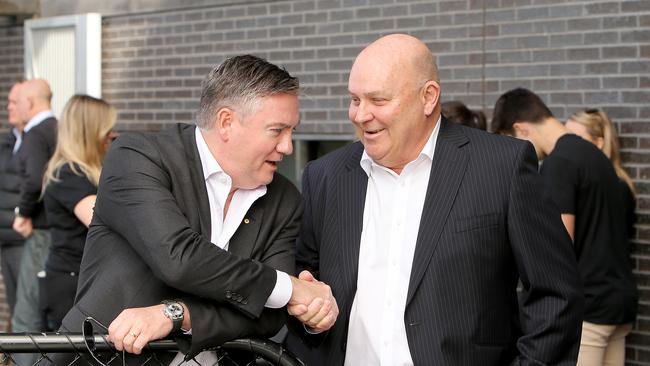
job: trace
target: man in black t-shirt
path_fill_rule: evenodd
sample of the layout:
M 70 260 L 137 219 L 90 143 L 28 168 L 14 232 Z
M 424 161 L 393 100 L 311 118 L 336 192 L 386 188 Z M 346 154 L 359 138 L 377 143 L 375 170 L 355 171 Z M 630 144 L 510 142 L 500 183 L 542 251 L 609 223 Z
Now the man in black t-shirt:
M 512 136 L 530 141 L 535 147 L 539 158 L 544 159 L 540 171 L 549 193 L 560 210 L 563 221 L 573 241 L 585 293 L 585 311 L 578 365 L 599 365 L 606 359 L 622 365 L 624 361 L 624 337 L 629 331 L 636 314 L 637 290 L 631 268 L 629 244 L 626 229 L 624 195 L 617 176 L 610 161 L 596 146 L 569 132 L 553 115 L 537 95 L 525 89 L 516 89 L 503 94 L 496 103 L 492 124 L 495 132 Z

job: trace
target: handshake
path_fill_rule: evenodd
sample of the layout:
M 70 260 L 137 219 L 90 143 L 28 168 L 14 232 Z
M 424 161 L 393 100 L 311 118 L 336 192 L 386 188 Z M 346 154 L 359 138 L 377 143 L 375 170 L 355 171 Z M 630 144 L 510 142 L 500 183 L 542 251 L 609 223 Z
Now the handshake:
M 302 322 L 311 332 L 318 333 L 328 330 L 333 326 L 338 316 L 339 312 L 338 306 L 329 286 L 323 282 L 317 281 L 309 271 L 302 271 L 297 278 L 291 277 L 293 291 L 287 307 L 288 313 Z

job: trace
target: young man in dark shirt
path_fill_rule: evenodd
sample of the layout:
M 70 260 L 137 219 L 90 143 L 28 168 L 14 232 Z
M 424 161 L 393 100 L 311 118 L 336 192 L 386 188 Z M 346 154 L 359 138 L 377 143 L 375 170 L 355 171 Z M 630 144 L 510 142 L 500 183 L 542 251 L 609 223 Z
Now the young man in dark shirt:
M 573 241 L 585 294 L 585 311 L 582 338 L 578 365 L 600 365 L 603 359 L 608 359 L 622 365 L 624 358 L 624 337 L 629 331 L 636 314 L 637 290 L 631 267 L 629 244 L 626 232 L 624 193 L 610 161 L 596 146 L 571 133 L 553 115 L 537 95 L 526 89 L 514 89 L 502 95 L 496 103 L 492 125 L 497 133 L 505 134 L 530 141 L 535 147 L 539 160 L 544 159 L 540 173 L 554 202 L 560 210 L 563 221 Z

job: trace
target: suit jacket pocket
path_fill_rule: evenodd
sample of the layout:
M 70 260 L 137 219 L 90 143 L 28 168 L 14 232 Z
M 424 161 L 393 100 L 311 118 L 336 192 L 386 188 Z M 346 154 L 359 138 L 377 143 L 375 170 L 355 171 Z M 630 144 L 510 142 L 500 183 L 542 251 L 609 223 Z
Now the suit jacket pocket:
M 501 214 L 497 213 L 492 213 L 483 215 L 457 218 L 454 223 L 454 227 L 456 232 L 462 232 L 481 229 L 488 228 L 498 227 L 500 222 Z

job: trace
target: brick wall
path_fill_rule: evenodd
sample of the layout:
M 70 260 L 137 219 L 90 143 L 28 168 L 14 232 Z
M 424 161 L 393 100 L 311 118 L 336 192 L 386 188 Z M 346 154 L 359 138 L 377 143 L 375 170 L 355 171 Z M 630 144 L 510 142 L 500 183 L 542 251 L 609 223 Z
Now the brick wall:
M 410 33 L 427 42 L 439 61 L 444 100 L 459 99 L 489 115 L 495 101 L 501 93 L 518 86 L 530 88 L 539 93 L 561 120 L 583 107 L 603 107 L 616 122 L 622 138 L 624 163 L 637 183 L 639 194 L 635 264 L 641 296 L 640 313 L 634 332 L 628 339 L 628 365 L 650 364 L 650 102 L 650 1 L 522 0 L 492 0 L 484 10 L 483 1 L 310 0 L 306 1 L 275 1 L 250 5 L 217 6 L 185 11 L 163 12 L 157 14 L 108 17 L 104 21 L 104 95 L 118 106 L 121 123 L 129 128 L 156 128 L 167 123 L 191 120 L 199 98 L 199 82 L 210 68 L 228 56 L 251 52 L 283 65 L 300 78 L 305 94 L 301 101 L 302 121 L 299 132 L 305 134 L 352 134 L 347 117 L 347 75 L 354 58 L 360 49 L 380 35 L 399 31 Z
M 24 73 L 24 60 L 23 34 L 23 30 L 21 26 L 0 26 L 0 126 L 5 130 L 7 125 L 7 113 L 6 106 L 9 90 L 13 83 L 22 78 Z
M 211 67 L 230 55 L 253 53 L 280 64 L 299 77 L 304 88 L 300 134 L 353 134 L 347 118 L 347 76 L 354 57 L 366 44 L 381 35 L 398 31 L 412 34 L 427 42 L 439 61 L 444 100 L 459 99 L 489 115 L 494 102 L 501 93 L 518 86 L 530 88 L 539 93 L 561 120 L 582 107 L 603 107 L 616 122 L 621 135 L 624 163 L 636 182 L 639 193 L 636 249 L 634 259 L 641 297 L 639 317 L 632 335 L 628 339 L 628 365 L 650 365 L 650 103 L 650 0 L 494 0 L 488 1 L 476 0 L 451 1 L 413 0 L 307 0 L 303 1 L 257 1 L 247 4 L 240 2 L 222 6 L 204 6 L 193 9 L 107 16 L 103 21 L 103 96 L 118 107 L 120 129 L 156 129 L 176 121 L 191 121 L 199 99 L 201 80 Z M 0 34 L 0 43 L 15 36 Z

